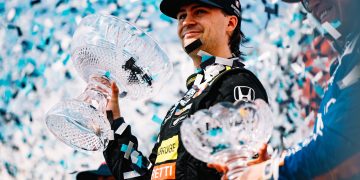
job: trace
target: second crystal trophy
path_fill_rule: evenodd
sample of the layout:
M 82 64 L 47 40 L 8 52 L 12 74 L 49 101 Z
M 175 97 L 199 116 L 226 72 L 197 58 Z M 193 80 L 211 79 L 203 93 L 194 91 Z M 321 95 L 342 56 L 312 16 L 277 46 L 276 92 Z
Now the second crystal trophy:
M 197 112 L 189 118 L 184 121 L 181 127 L 181 135 L 182 141 L 186 149 L 191 155 L 200 160 L 207 163 L 213 163 L 225 165 L 229 168 L 227 175 L 229 179 L 234 179 L 240 175 L 244 170 L 248 161 L 257 153 L 261 146 L 269 140 L 272 132 L 273 123 L 272 119 L 273 116 L 269 106 L 262 100 L 258 99 L 253 102 L 245 102 L 241 101 L 234 104 L 226 102 L 219 103 L 215 105 L 208 110 L 201 110 Z

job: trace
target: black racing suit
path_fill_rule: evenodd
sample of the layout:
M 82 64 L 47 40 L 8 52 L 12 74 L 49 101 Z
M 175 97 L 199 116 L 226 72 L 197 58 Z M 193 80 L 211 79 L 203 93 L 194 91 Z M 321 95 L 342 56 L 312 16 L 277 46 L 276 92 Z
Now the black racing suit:
M 144 157 L 137 149 L 137 138 L 131 134 L 131 128 L 125 123 L 123 118 L 113 121 L 112 128 L 115 132 L 115 139 L 109 142 L 108 148 L 104 151 L 104 157 L 114 176 L 118 179 L 200 179 L 208 180 L 215 179 L 220 179 L 222 174 L 213 169 L 207 167 L 206 163 L 200 161 L 191 156 L 184 147 L 181 140 L 180 131 L 180 125 L 184 119 L 198 110 L 207 108 L 219 102 L 224 101 L 234 102 L 239 96 L 255 99 L 260 98 L 268 102 L 267 95 L 263 86 L 253 73 L 243 68 L 243 65 L 237 60 L 237 66 L 232 67 L 226 66 L 206 84 L 202 83 L 203 86 L 193 86 L 195 75 L 189 77 L 187 83 L 188 91 L 178 103 L 171 107 L 164 119 L 155 145 L 149 158 Z M 217 64 L 210 64 L 211 67 Z M 237 92 L 240 88 L 241 92 Z

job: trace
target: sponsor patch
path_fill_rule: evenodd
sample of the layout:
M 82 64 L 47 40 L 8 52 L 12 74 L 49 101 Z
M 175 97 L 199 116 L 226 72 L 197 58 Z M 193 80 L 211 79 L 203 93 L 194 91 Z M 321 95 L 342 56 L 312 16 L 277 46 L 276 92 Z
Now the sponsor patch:
M 176 135 L 166 140 L 162 141 L 160 147 L 158 148 L 157 157 L 155 163 L 160 163 L 169 160 L 173 160 L 177 159 L 177 152 L 179 145 L 178 135 Z
M 187 103 L 188 103 L 196 92 L 196 90 L 194 89 L 190 89 L 185 95 L 179 103 L 181 104 L 179 105 L 185 106 L 186 104 Z
M 157 180 L 172 179 L 176 179 L 175 174 L 176 163 L 175 162 L 173 163 L 168 163 L 155 166 L 154 167 L 152 173 L 151 180 Z
M 254 89 L 251 88 L 247 86 L 236 86 L 234 89 L 234 99 L 237 101 L 244 101 L 246 102 L 250 101 L 254 101 L 255 99 L 255 93 Z

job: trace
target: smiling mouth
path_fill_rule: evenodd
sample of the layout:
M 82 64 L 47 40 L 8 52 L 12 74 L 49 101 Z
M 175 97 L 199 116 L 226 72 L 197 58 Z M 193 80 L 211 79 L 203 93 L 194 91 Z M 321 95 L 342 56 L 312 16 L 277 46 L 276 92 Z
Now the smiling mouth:
M 183 37 L 186 38 L 191 38 L 198 35 L 199 34 L 201 33 L 199 32 L 188 32 L 186 33 L 185 33 Z
M 325 19 L 329 13 L 332 8 L 333 7 L 329 7 L 325 9 L 320 13 L 320 21 L 323 22 L 324 22 Z

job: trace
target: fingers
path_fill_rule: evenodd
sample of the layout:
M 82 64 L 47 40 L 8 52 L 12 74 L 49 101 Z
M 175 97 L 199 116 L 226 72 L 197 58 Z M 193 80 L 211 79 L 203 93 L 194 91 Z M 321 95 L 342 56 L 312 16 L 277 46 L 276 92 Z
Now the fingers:
M 268 153 L 267 152 L 267 146 L 268 146 L 267 144 L 263 144 L 259 151 L 259 159 L 263 160 L 264 161 L 268 160 L 269 158 L 270 160 L 270 157 Z
M 117 86 L 113 81 L 111 84 L 111 86 L 112 92 L 111 97 L 107 105 L 107 110 L 108 110 L 112 111 L 113 117 L 114 120 L 120 118 L 121 116 L 120 112 L 118 96 L 119 92 L 119 90 Z
M 115 82 L 112 82 L 111 85 L 112 93 L 113 97 L 114 95 L 118 96 L 119 92 L 119 90 Z
M 217 171 L 225 174 L 228 170 L 229 169 L 225 166 L 218 164 L 210 164 L 212 163 L 208 164 L 209 169 L 210 168 L 213 168 L 217 170 Z
M 259 153 L 259 157 L 256 159 L 248 162 L 247 165 L 249 166 L 263 162 L 269 159 L 270 159 L 270 157 L 268 153 L 267 152 L 267 144 L 263 144 L 260 149 L 258 155 Z
M 243 171 L 243 172 L 240 177 L 237 178 L 237 180 L 260 180 L 265 179 L 264 176 L 264 172 L 266 163 L 262 163 L 249 167 Z

